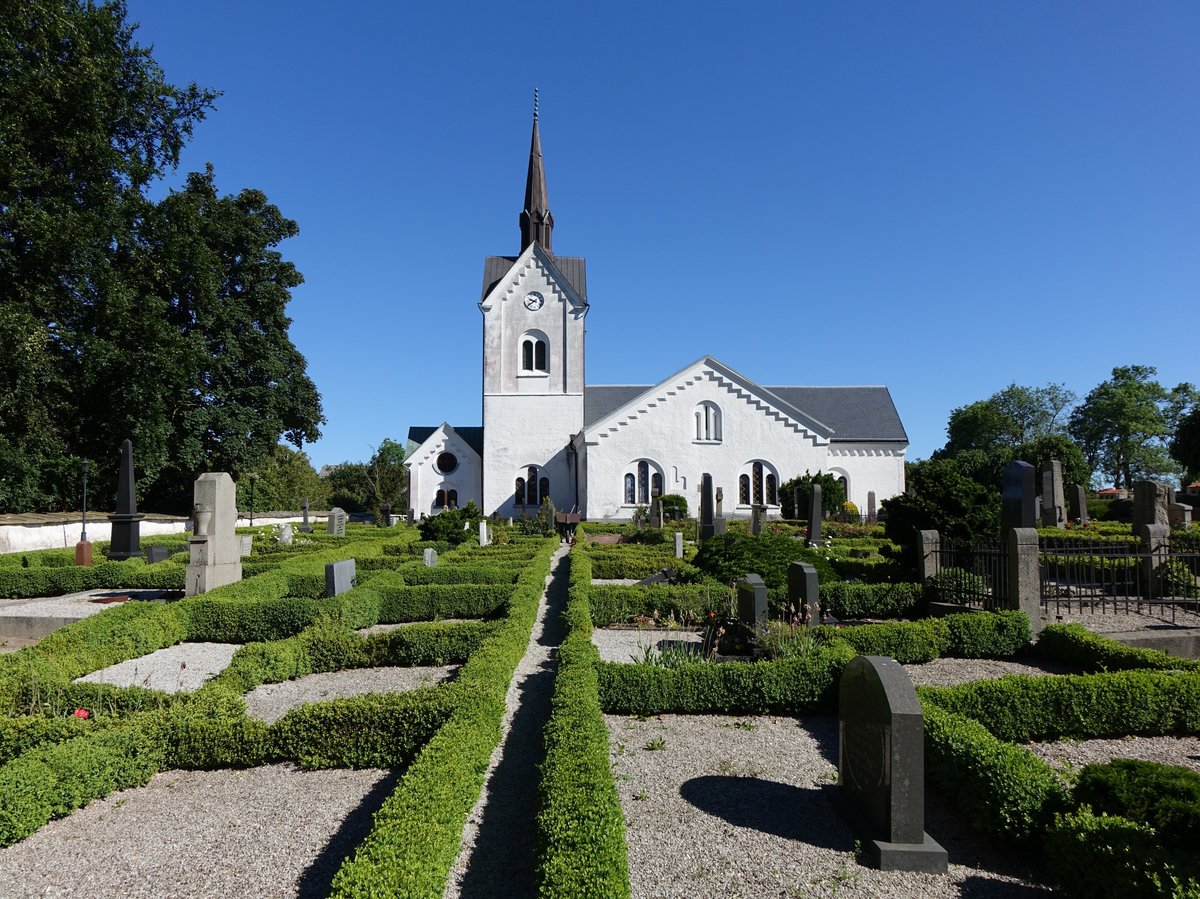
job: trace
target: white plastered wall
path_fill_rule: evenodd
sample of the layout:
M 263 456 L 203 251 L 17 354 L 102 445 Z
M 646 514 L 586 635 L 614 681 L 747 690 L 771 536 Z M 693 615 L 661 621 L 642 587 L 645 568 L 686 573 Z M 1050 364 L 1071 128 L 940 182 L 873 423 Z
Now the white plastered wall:
M 482 470 L 478 454 L 457 433 L 442 425 L 404 462 L 409 470 L 410 501 L 416 518 L 438 512 L 434 504 L 438 489 L 457 490 L 459 508 L 465 506 L 469 499 L 480 505 L 482 496 L 481 485 Z M 435 467 L 438 456 L 447 451 L 454 453 L 458 461 L 458 468 L 445 475 Z
M 893 443 L 849 442 L 834 442 L 828 448 L 828 461 L 824 468 L 836 477 L 846 476 L 848 483 L 848 499 L 855 503 L 861 514 L 868 514 L 868 492 L 875 491 L 877 507 L 883 500 L 903 493 L 905 488 L 904 464 L 905 452 L 903 447 Z

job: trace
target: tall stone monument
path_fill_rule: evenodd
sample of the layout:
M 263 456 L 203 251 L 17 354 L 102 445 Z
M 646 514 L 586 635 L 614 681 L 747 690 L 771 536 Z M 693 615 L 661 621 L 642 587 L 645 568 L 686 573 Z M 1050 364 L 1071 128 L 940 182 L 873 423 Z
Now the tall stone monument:
M 1002 526 L 1004 534 L 1012 528 L 1036 528 L 1035 468 L 1025 461 L 1014 461 L 1004 468 L 1002 474 Z
M 1067 521 L 1061 463 L 1057 460 L 1049 460 L 1044 464 L 1042 474 L 1042 509 L 1041 518 L 1042 526 L 1050 528 L 1063 528 Z
M 700 542 L 704 542 L 714 536 L 714 501 L 712 475 L 704 472 L 701 477 L 701 495 L 699 533 Z
M 1164 484 L 1150 480 L 1144 480 L 1134 483 L 1133 533 L 1140 536 L 1142 527 L 1150 525 L 1169 526 L 1169 505 L 1170 501 L 1168 487 Z
M 821 523 L 823 512 L 821 484 L 814 482 L 811 485 L 811 492 L 809 508 L 808 542 L 810 546 L 818 544 L 821 539 Z
M 185 594 L 190 596 L 204 593 L 217 587 L 236 582 L 242 579 L 241 542 L 235 530 L 238 514 L 236 504 L 236 490 L 230 474 L 223 472 L 209 472 L 201 475 L 194 483 L 193 535 L 189 540 L 190 559 L 185 576 Z
M 924 831 L 924 742 L 923 711 L 908 674 L 896 660 L 878 656 L 857 656 L 844 667 L 839 686 L 839 796 L 848 819 L 862 838 L 869 857 L 882 870 L 946 873 L 948 864 L 947 852 Z
M 109 560 L 123 560 L 141 556 L 140 543 L 140 523 L 144 516 L 138 513 L 136 506 L 132 441 L 126 438 L 121 444 L 117 495 L 116 500 L 116 513 L 107 516 L 112 525 L 110 548 L 108 554 Z
M 1067 493 L 1069 518 L 1078 525 L 1087 525 L 1089 521 L 1089 515 L 1087 505 L 1087 490 L 1081 485 L 1076 484 L 1069 486 Z

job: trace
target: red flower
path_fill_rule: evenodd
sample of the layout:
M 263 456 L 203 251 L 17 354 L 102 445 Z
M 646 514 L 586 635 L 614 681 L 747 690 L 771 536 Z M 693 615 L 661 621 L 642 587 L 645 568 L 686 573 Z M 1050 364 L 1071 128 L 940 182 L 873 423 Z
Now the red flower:
M 85 719 L 89 717 L 89 712 L 85 709 L 81 708 L 77 708 L 74 712 L 74 716 L 78 718 Z

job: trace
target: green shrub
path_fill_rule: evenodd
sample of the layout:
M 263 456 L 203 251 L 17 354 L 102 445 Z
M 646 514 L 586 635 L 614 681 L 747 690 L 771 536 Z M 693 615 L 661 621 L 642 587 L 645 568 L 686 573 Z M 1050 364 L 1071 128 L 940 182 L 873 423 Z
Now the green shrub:
M 1080 772 L 1073 791 L 1073 799 L 1078 804 L 1087 804 L 1096 812 L 1125 818 L 1152 826 L 1163 843 L 1181 849 L 1193 849 L 1200 844 L 1200 774 L 1188 768 L 1135 759 L 1117 759 L 1105 764 L 1086 765 Z
M 389 632 L 370 635 L 366 641 L 365 651 L 371 666 L 395 666 L 446 665 L 463 663 L 490 636 L 496 632 L 500 622 L 467 621 L 454 623 L 444 622 L 418 623 Z
M 483 518 L 483 514 L 471 499 L 465 506 L 459 509 L 446 509 L 436 514 L 421 519 L 417 526 L 423 541 L 443 542 L 456 546 L 478 535 L 478 524 Z
M 512 585 L 496 584 L 440 584 L 395 586 L 390 582 L 377 581 L 372 584 L 378 591 L 380 598 L 378 623 L 400 623 L 412 621 L 426 621 L 441 618 L 480 618 L 499 613 L 513 592 Z
M 605 627 L 614 623 L 629 622 L 639 618 L 651 618 L 660 623 L 668 619 L 685 624 L 701 622 L 709 612 L 723 612 L 729 609 L 731 599 L 728 587 L 714 583 L 704 584 L 672 585 L 663 584 L 643 585 L 625 585 L 597 584 L 590 588 L 589 605 L 595 626 Z
M 928 579 L 929 598 L 933 601 L 963 605 L 973 602 L 977 602 L 989 594 L 989 585 L 983 576 L 959 567 L 947 566 Z
M 890 657 L 903 664 L 927 662 L 939 657 L 947 644 L 949 629 L 945 618 L 931 618 L 913 622 L 889 622 L 836 628 L 836 636 L 852 646 L 858 654 Z M 823 626 L 821 630 L 830 630 L 829 626 Z
M 692 563 L 710 576 L 724 583 L 731 583 L 749 573 L 758 573 L 769 588 L 777 591 L 786 589 L 788 568 L 792 562 L 808 562 L 816 567 L 820 584 L 831 584 L 841 580 L 822 553 L 807 547 L 801 542 L 783 535 L 763 534 L 756 537 L 723 534 L 704 542 Z
M 1133 669 L 1171 669 L 1194 670 L 1200 667 L 1200 661 L 1178 658 L 1156 650 L 1131 647 L 1088 630 L 1081 624 L 1056 624 L 1047 626 L 1039 634 L 1035 650 L 1043 657 L 1073 665 L 1088 671 L 1111 671 Z
M 844 582 L 830 584 L 820 583 L 820 602 L 837 618 L 865 618 L 900 617 L 913 614 L 921 605 L 923 598 L 923 588 L 920 584 L 904 582 L 874 584 Z
M 1001 612 L 952 614 L 943 618 L 947 628 L 946 642 L 941 655 L 960 658 L 1007 658 L 1029 646 L 1032 634 L 1031 624 L 1026 614 L 1017 610 Z

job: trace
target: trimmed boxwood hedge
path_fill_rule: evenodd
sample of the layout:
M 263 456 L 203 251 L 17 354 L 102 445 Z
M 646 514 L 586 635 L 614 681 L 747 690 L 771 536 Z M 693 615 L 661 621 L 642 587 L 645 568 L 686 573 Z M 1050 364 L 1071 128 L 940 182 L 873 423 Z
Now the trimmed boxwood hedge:
M 1049 625 L 1040 632 L 1036 648 L 1039 655 L 1079 667 L 1087 671 L 1112 671 L 1130 669 L 1161 669 L 1200 670 L 1200 661 L 1171 656 L 1160 651 L 1129 646 L 1090 631 L 1079 623 Z

